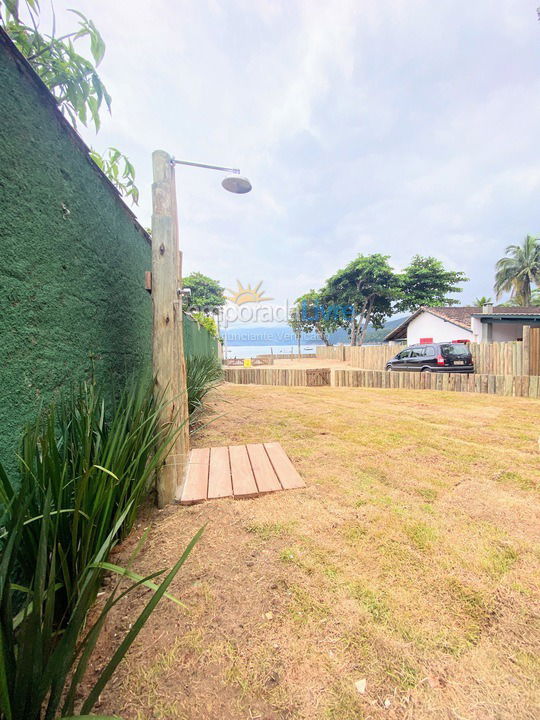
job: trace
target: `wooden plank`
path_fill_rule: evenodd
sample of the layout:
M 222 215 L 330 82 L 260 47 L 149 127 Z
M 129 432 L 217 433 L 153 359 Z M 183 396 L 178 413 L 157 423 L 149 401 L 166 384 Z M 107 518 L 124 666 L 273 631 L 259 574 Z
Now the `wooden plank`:
M 242 498 L 253 497 L 257 495 L 258 491 L 245 444 L 238 446 L 229 446 L 230 467 L 232 478 L 232 484 L 234 497 Z
M 281 446 L 278 442 L 264 443 L 264 445 L 277 476 L 283 489 L 291 489 L 305 487 L 305 484 L 289 458 Z
M 259 493 L 272 492 L 283 489 L 276 474 L 263 444 L 247 444 L 246 447 L 251 465 L 255 478 L 255 480 Z
M 214 447 L 210 449 L 210 456 L 208 486 L 208 499 L 216 498 L 229 497 L 233 495 L 229 456 L 229 451 L 227 447 Z
M 152 275 L 151 271 L 145 271 L 145 288 L 150 294 L 152 290 Z
M 531 328 L 529 335 L 529 370 L 531 375 L 540 375 L 540 328 Z
M 186 477 L 184 485 L 182 489 L 180 501 L 181 504 L 193 504 L 207 499 L 210 451 L 207 447 L 206 449 L 193 449 L 190 454 L 186 473 Z

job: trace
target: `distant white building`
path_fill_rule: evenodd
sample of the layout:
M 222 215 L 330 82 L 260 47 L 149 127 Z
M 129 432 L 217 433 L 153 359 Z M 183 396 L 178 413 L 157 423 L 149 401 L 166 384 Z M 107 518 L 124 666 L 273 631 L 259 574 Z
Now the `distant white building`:
M 521 340 L 523 336 L 523 325 L 540 326 L 540 307 L 513 307 L 486 305 L 481 308 L 472 306 L 422 307 L 387 335 L 385 341 L 399 341 L 406 340 L 407 345 L 435 342 L 447 342 L 468 340 L 472 342 L 493 342 Z

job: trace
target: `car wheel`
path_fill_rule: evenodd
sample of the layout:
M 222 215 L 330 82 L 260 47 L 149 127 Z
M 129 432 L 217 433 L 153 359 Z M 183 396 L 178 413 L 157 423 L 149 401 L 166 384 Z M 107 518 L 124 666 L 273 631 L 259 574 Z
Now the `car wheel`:
M 393 370 L 392 366 L 388 366 L 385 368 L 387 372 L 391 372 Z
M 429 373 L 432 372 L 430 368 L 422 368 L 421 372 L 425 373 Z

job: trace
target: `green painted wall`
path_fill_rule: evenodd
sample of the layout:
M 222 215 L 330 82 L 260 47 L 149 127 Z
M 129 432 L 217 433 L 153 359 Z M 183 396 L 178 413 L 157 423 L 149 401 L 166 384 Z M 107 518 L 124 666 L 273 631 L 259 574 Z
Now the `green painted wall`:
M 208 331 L 188 315 L 184 314 L 183 319 L 184 355 L 196 355 L 200 356 L 203 355 L 218 358 L 218 341 L 208 333 Z
M 0 38 L 0 350 L 0 459 L 10 466 L 21 426 L 34 415 L 41 401 L 47 401 L 60 389 L 90 374 L 93 365 L 98 376 L 111 378 L 120 385 L 126 376 L 151 368 L 151 299 L 144 288 L 144 271 L 151 268 L 151 251 L 147 240 L 106 180 L 100 175 L 48 101 L 47 96 L 9 49 L 5 39 Z

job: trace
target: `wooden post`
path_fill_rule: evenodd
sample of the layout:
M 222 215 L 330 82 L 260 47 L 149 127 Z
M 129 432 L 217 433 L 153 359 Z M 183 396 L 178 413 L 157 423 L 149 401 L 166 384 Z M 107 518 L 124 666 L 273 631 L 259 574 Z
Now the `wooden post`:
M 160 508 L 174 500 L 182 484 L 189 450 L 189 429 L 185 362 L 183 344 L 181 257 L 179 250 L 174 166 L 169 155 L 163 151 L 155 151 L 152 156 L 153 170 L 152 200 L 153 204 L 152 227 L 152 289 L 153 311 L 153 369 L 157 393 L 166 404 L 162 413 L 161 423 L 168 425 L 172 422 L 180 429 L 169 454 L 159 472 L 157 483 L 157 501 Z
M 522 360 L 523 366 L 522 375 L 530 375 L 530 335 L 531 327 L 524 324 L 523 329 L 522 354 Z

